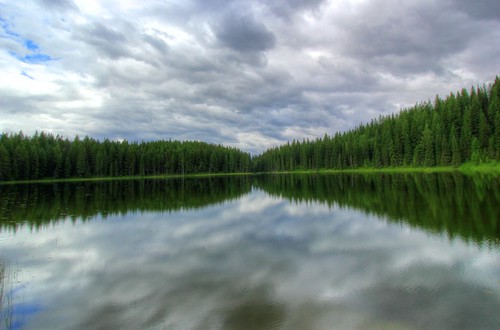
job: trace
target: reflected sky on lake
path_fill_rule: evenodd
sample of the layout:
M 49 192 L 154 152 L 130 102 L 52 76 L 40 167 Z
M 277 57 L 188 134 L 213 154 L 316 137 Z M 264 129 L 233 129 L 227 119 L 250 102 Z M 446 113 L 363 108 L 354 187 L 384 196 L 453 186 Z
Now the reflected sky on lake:
M 498 247 L 469 244 L 457 238 L 450 241 L 445 235 L 433 234 L 348 208 L 330 207 L 315 202 L 298 203 L 271 196 L 254 187 L 250 193 L 236 200 L 194 210 L 174 212 L 135 212 L 103 218 L 99 215 L 87 223 L 66 221 L 48 225 L 36 232 L 24 227 L 15 232 L 6 230 L 0 233 L 0 257 L 6 266 L 9 282 L 5 284 L 12 301 L 12 328 L 41 329 L 394 329 L 491 329 L 500 327 L 500 252 Z

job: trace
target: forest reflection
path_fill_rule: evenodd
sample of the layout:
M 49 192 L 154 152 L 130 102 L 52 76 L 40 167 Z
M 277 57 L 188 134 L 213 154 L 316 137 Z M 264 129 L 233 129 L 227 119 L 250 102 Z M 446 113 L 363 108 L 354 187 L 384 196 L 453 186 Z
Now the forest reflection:
M 500 235 L 499 223 L 500 215 L 500 177 L 466 176 L 458 174 L 393 174 L 359 175 L 342 174 L 330 175 L 281 175 L 237 176 L 159 180 L 135 180 L 0 186 L 0 220 L 1 230 L 17 230 L 21 225 L 34 229 L 63 220 L 84 221 L 97 216 L 105 217 L 115 214 L 125 214 L 131 212 L 173 212 L 200 208 L 240 198 L 256 187 L 273 196 L 278 196 L 296 203 L 318 202 L 332 207 L 353 208 L 382 217 L 388 221 L 405 224 L 435 233 L 444 234 L 451 238 L 459 237 L 469 242 L 498 246 Z
M 500 177 L 468 176 L 457 174 L 388 174 L 366 175 L 276 175 L 256 178 L 255 184 L 268 193 L 297 202 L 318 202 L 333 206 L 353 208 L 385 218 L 390 222 L 405 224 L 435 233 L 445 234 L 450 238 L 460 237 L 466 241 L 481 244 L 499 245 L 500 239 L 500 188 Z
M 237 199 L 251 191 L 251 178 L 244 176 L 239 177 L 222 177 L 157 180 L 127 180 L 69 183 L 40 184 L 22 185 L 10 185 L 0 186 L 0 223 L 2 229 L 11 229 L 15 230 L 21 226 L 26 225 L 35 229 L 48 224 L 68 219 L 75 221 L 80 220 L 84 221 L 97 216 L 107 217 L 118 214 L 126 214 L 130 212 L 174 212 L 184 210 L 196 209 Z

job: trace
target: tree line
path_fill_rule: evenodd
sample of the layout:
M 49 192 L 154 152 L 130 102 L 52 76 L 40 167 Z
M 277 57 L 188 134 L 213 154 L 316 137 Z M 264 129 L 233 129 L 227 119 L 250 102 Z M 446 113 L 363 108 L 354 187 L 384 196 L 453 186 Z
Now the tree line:
M 69 139 L 42 132 L 29 137 L 21 133 L 0 135 L 0 181 L 103 176 L 142 176 L 170 174 L 260 172 L 324 169 L 346 169 L 363 167 L 434 166 L 458 166 L 466 162 L 480 163 L 493 160 L 500 161 L 500 79 L 497 75 L 493 84 L 452 93 L 443 100 L 437 96 L 435 100 L 421 103 L 392 115 L 378 118 L 345 132 L 312 140 L 294 141 L 270 149 L 255 157 L 236 148 L 196 141 L 184 141 L 122 142 L 106 140 L 102 142 L 89 137 Z
M 476 164 L 492 160 L 500 161 L 500 78 L 497 76 L 493 84 L 452 93 L 444 100 L 436 96 L 434 102 L 428 101 L 403 110 L 398 114 L 378 118 L 344 133 L 336 133 L 333 137 L 326 135 L 315 140 L 294 141 L 268 150 L 254 159 L 255 170 L 261 172 L 319 169 L 344 169 L 364 167 L 386 167 L 409 166 L 425 167 L 440 166 L 457 166 L 469 161 Z
M 69 139 L 42 132 L 27 136 L 21 132 L 14 134 L 0 134 L 0 180 L 32 180 L 50 178 L 96 177 L 115 176 L 144 176 L 170 174 L 216 173 L 247 172 L 251 171 L 251 158 L 250 154 L 235 148 L 195 141 L 161 141 L 134 143 L 105 140 L 101 142 L 87 136 L 81 140 L 77 135 L 71 142 Z

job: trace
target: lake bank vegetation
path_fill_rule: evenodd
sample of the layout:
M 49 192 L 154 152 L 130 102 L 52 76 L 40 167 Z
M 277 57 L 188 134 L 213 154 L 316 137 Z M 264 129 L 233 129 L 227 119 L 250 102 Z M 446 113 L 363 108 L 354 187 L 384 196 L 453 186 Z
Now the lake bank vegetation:
M 369 124 L 363 124 L 352 130 L 342 133 L 336 133 L 333 137 L 326 135 L 315 140 L 294 141 L 268 150 L 254 159 L 255 170 L 261 172 L 332 169 L 339 170 L 364 168 L 429 167 L 458 167 L 465 163 L 472 165 L 491 163 L 496 167 L 495 163 L 500 162 L 500 80 L 498 76 L 492 85 L 462 90 L 443 99 L 436 96 L 436 100 L 418 104 L 411 108 L 402 110 L 400 113 L 372 120 Z
M 0 180 L 9 181 L 26 181 L 30 180 L 105 177 L 176 175 L 181 175 L 203 173 L 224 173 L 247 172 L 251 170 L 251 155 L 235 148 L 195 141 L 159 141 L 135 143 L 105 140 L 103 142 L 87 137 L 81 139 L 77 136 L 71 141 L 62 137 L 44 133 L 37 133 L 31 137 L 20 133 L 10 135 L 4 134 L 0 136 Z
M 159 141 L 145 142 L 111 141 L 107 139 L 102 142 L 89 137 L 69 139 L 42 132 L 29 137 L 21 133 L 0 135 L 0 182 L 50 179 L 132 177 L 261 172 L 330 171 L 422 171 L 426 168 L 430 171 L 474 171 L 499 173 L 500 161 L 500 79 L 497 75 L 493 84 L 452 93 L 443 100 L 437 96 L 435 100 L 421 103 L 395 114 L 379 118 L 348 131 L 312 140 L 293 141 L 267 150 L 261 154 L 253 157 L 248 153 L 235 148 L 195 141 Z

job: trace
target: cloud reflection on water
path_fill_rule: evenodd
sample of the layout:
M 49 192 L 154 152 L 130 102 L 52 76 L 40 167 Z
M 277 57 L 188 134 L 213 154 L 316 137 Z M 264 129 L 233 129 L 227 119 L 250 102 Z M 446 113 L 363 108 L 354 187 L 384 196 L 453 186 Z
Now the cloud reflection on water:
M 446 329 L 491 328 L 500 324 L 496 311 L 500 310 L 500 291 L 498 287 L 500 251 L 468 245 L 458 239 L 451 241 L 437 234 L 433 235 L 399 224 L 390 224 L 380 218 L 347 208 L 330 207 L 317 203 L 292 203 L 255 190 L 238 200 L 197 210 L 168 213 L 133 213 L 112 216 L 105 220 L 99 216 L 86 223 L 61 223 L 32 233 L 24 227 L 12 237 L 0 240 L 2 255 L 22 270 L 17 277 L 25 288 L 22 295 L 25 303 L 40 302 L 41 308 L 35 315 L 26 316 L 27 328 L 48 329 L 140 329 L 234 329 L 269 328 L 302 329 L 306 328 L 341 329 L 395 328 L 400 329 L 435 328 Z

